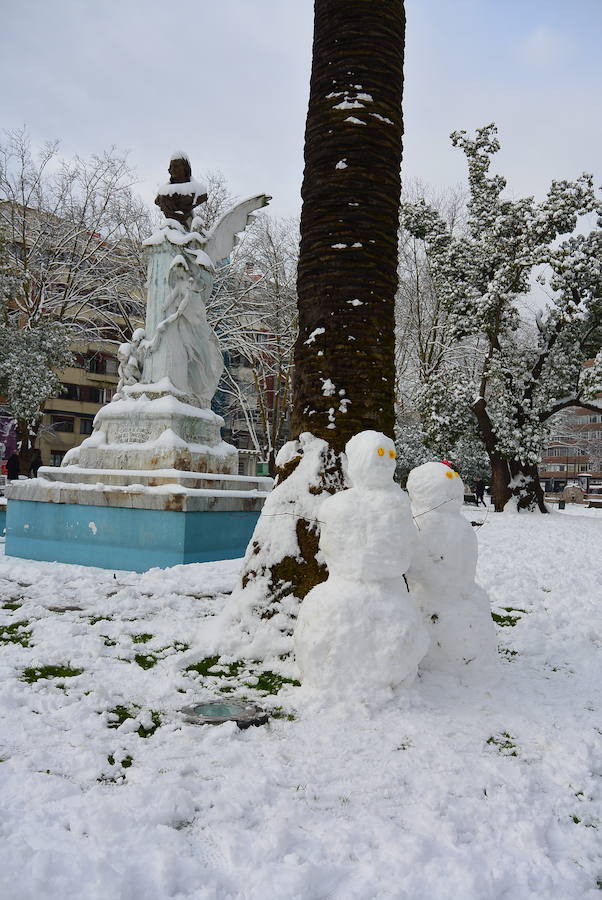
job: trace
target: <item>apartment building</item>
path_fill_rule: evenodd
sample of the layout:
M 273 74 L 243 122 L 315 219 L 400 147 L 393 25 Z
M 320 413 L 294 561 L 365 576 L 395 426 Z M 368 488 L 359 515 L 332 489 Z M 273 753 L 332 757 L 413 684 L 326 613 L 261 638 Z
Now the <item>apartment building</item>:
M 78 343 L 75 347 L 75 364 L 60 373 L 64 391 L 61 395 L 48 401 L 45 405 L 37 443 L 44 465 L 59 466 L 66 452 L 79 444 L 92 433 L 94 417 L 101 407 L 111 400 L 116 390 L 118 379 L 118 363 L 115 353 L 115 344 L 97 341 Z
M 581 408 L 574 408 L 566 411 L 556 418 L 549 443 L 544 452 L 539 467 L 540 478 L 547 492 L 557 493 L 563 490 L 567 485 L 576 484 L 588 493 L 602 493 L 602 410 L 598 413 Z

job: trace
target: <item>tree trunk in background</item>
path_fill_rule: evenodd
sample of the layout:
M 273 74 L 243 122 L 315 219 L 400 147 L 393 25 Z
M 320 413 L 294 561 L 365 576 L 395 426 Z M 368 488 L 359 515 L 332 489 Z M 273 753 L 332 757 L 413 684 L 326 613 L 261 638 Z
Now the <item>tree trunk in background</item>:
M 349 437 L 368 428 L 394 435 L 394 300 L 397 287 L 398 237 L 402 143 L 402 99 L 405 20 L 403 0 L 315 0 L 313 56 L 305 144 L 305 167 L 302 191 L 301 238 L 297 285 L 300 331 L 295 347 L 291 442 L 280 457 L 276 485 L 267 501 L 245 558 L 242 575 L 243 593 L 253 597 L 253 613 L 290 636 L 296 613 L 295 605 L 329 573 L 317 557 L 319 534 L 319 506 L 326 496 L 345 487 L 340 455 Z
M 495 512 L 502 512 L 510 499 L 515 496 L 518 510 L 538 508 L 543 514 L 548 512 L 544 500 L 544 494 L 539 478 L 537 466 L 523 464 L 516 460 L 504 458 L 497 450 L 498 441 L 486 408 L 485 400 L 481 398 L 473 405 L 473 411 L 477 419 L 480 434 L 483 440 L 490 462 L 492 474 L 491 489 Z
M 543 489 L 539 477 L 537 465 L 531 464 L 524 464 L 517 460 L 510 460 L 509 465 L 513 483 L 510 489 L 516 500 L 518 510 L 532 510 L 536 508 L 542 513 L 548 513 Z
M 297 286 L 299 309 L 299 336 L 296 343 L 292 431 L 295 436 L 307 431 L 327 441 L 338 452 L 352 435 L 369 427 L 394 435 L 394 298 L 397 287 L 398 233 L 402 139 L 402 97 L 405 18 L 402 0 L 316 0 L 313 58 L 305 142 L 305 169 L 302 190 L 301 239 Z

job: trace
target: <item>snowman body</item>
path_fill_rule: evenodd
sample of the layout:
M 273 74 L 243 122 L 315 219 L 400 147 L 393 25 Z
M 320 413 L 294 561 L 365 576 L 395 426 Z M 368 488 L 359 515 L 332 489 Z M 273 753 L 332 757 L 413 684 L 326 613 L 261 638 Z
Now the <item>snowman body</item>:
M 304 687 L 336 698 L 385 699 L 398 687 L 411 682 L 428 645 L 428 636 L 418 605 L 409 592 L 403 577 L 409 565 L 414 542 L 414 531 L 407 497 L 392 480 L 395 464 L 394 443 L 379 432 L 363 432 L 348 441 L 346 451 L 352 488 L 326 499 L 319 510 L 321 532 L 320 543 L 329 571 L 329 579 L 311 590 L 302 603 L 295 631 L 295 652 Z
M 421 666 L 426 669 L 470 677 L 473 672 L 495 665 L 497 645 L 488 596 L 475 582 L 478 549 L 476 536 L 471 526 L 461 514 L 464 486 L 458 474 L 445 464 L 430 462 L 418 467 L 410 472 L 407 485 L 418 535 L 418 545 L 407 574 L 409 585 L 421 608 L 430 636 L 430 646 Z

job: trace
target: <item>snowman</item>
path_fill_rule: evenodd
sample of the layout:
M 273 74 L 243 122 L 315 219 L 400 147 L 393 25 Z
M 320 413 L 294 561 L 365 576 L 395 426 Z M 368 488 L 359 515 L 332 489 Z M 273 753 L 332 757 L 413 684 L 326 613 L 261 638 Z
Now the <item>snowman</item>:
M 415 533 L 407 498 L 402 490 L 393 482 L 396 454 L 393 442 L 383 434 L 375 431 L 365 431 L 351 438 L 345 448 L 352 487 L 326 499 L 317 512 L 321 528 L 320 547 L 328 567 L 329 578 L 309 591 L 301 606 L 294 634 L 296 658 L 302 677 L 304 691 L 337 699 L 349 698 L 369 700 L 372 704 L 387 700 L 397 687 L 411 683 L 428 646 L 428 635 L 418 606 L 409 591 L 403 576 L 409 565 Z
M 407 574 L 409 586 L 421 607 L 431 640 L 429 649 L 420 668 L 459 675 L 463 677 L 495 665 L 497 657 L 497 645 L 488 596 L 474 581 L 477 561 L 477 538 L 471 526 L 461 513 L 465 487 L 459 475 L 447 463 L 429 462 L 411 470 L 407 483 L 415 525 L 418 530 L 418 545 Z

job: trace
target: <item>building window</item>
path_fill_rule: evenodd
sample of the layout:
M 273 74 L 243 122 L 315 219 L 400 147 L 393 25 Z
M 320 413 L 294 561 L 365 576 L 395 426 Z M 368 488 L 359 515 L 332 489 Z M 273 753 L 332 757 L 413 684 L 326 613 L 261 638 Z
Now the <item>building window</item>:
M 80 390 L 80 386 L 76 384 L 70 383 L 63 383 L 63 391 L 62 396 L 66 399 L 75 401 L 79 400 Z
M 79 423 L 79 434 L 91 434 L 93 430 L 93 419 L 88 419 L 80 418 Z
M 112 357 L 108 357 L 105 361 L 105 370 L 107 375 L 118 375 L 118 363 L 117 359 Z
M 80 393 L 80 398 L 82 402 L 92 403 L 101 405 L 102 401 L 102 392 L 99 388 L 88 386 L 81 386 Z
M 50 465 L 53 467 L 60 467 L 62 460 L 65 455 L 65 451 L 51 450 L 50 455 Z
M 67 432 L 74 433 L 74 419 L 73 417 L 58 415 L 51 415 L 51 423 L 55 431 L 60 432 Z
M 101 403 L 105 404 L 111 401 L 114 396 L 116 392 L 116 388 L 105 388 L 102 392 L 102 398 Z

